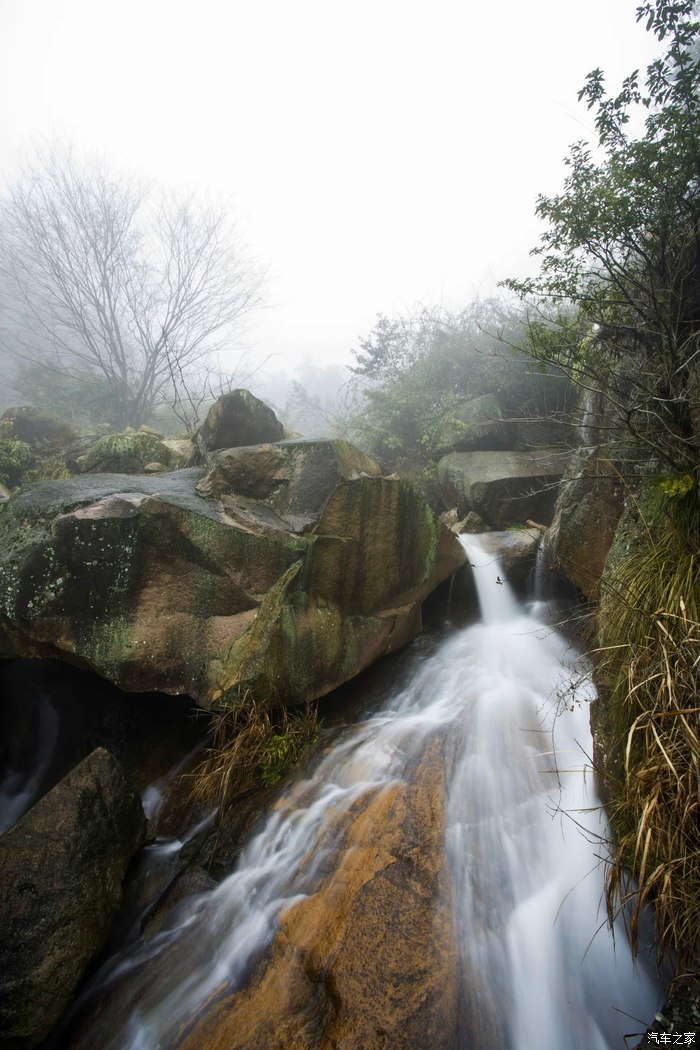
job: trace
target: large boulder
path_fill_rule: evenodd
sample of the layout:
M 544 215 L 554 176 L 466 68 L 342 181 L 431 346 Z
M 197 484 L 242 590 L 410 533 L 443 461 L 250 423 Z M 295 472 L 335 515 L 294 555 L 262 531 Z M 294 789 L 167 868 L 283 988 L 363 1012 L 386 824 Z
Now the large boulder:
M 433 740 L 409 781 L 398 780 L 378 793 L 372 786 L 342 819 L 346 821 L 343 856 L 338 862 L 331 848 L 314 861 L 326 877 L 318 890 L 306 898 L 293 900 L 281 915 L 279 932 L 245 988 L 231 995 L 222 990 L 189 1026 L 182 1050 L 268 1050 L 272 1046 L 314 1050 L 319 1047 L 360 1048 L 386 1047 L 395 1050 L 449 1050 L 459 1044 L 459 964 L 447 892 L 448 877 L 444 860 L 444 743 Z
M 151 463 L 159 463 L 166 469 L 172 469 L 182 465 L 182 459 L 162 440 L 153 434 L 145 432 L 127 432 L 101 437 L 84 452 L 76 461 L 79 470 L 84 473 L 120 473 L 137 474 L 148 473 L 147 467 Z
M 0 429 L 6 437 L 27 443 L 34 452 L 41 454 L 53 454 L 61 450 L 77 437 L 78 432 L 74 425 L 55 413 L 32 406 L 21 406 L 7 409 L 0 418 Z
M 230 511 L 244 511 L 246 498 L 255 501 L 258 512 L 263 504 L 282 517 L 286 528 L 298 531 L 314 523 L 337 484 L 364 476 L 380 477 L 381 469 L 372 458 L 343 440 L 306 440 L 305 439 L 223 450 L 210 455 L 211 468 L 195 488 L 201 496 L 229 497 L 225 501 Z
M 461 517 L 474 510 L 488 525 L 499 527 L 528 520 L 548 524 L 552 518 L 558 485 L 565 468 L 568 455 L 563 449 L 551 448 L 534 451 L 488 451 L 454 452 L 445 457 L 438 463 L 438 478 L 441 497 L 446 508 L 456 507 Z
M 486 533 L 480 536 L 480 545 L 483 551 L 497 559 L 507 580 L 521 586 L 525 584 L 531 572 L 535 568 L 537 553 L 543 535 L 537 528 L 520 528 Z
M 552 524 L 545 537 L 543 549 L 545 562 L 548 568 L 562 573 L 588 598 L 595 599 L 599 597 L 601 575 L 612 544 L 624 504 L 624 483 L 618 466 L 600 449 L 583 449 L 576 454 L 561 482 Z
M 29 1050 L 43 1040 L 62 1014 L 88 964 L 103 947 L 122 897 L 122 881 L 130 860 L 143 841 L 145 822 L 139 799 L 116 759 L 103 749 L 95 750 L 0 839 L 0 1044 L 8 1050 Z
M 210 451 L 280 441 L 284 436 L 284 428 L 271 408 L 248 391 L 243 389 L 236 389 L 218 399 L 210 409 L 204 422 L 197 432 L 195 440 L 201 451 Z
M 409 483 L 369 475 L 370 460 L 341 442 L 283 443 L 265 450 L 286 476 L 267 501 L 237 494 L 225 477 L 241 478 L 240 469 L 227 474 L 219 462 L 205 481 L 203 469 L 192 468 L 152 478 L 117 475 L 85 476 L 40 484 L 0 505 L 0 656 L 57 656 L 92 668 L 126 690 L 187 693 L 204 707 L 235 701 L 250 690 L 266 701 L 300 702 L 325 694 L 384 654 L 409 642 L 420 628 L 420 604 L 427 594 L 465 560 L 462 548 Z M 211 495 L 197 495 L 197 482 Z M 217 495 L 212 491 L 228 485 L 230 490 Z
M 516 432 L 514 424 L 503 419 L 503 411 L 495 394 L 487 393 L 476 397 L 461 399 L 439 423 L 436 438 L 436 446 L 446 451 L 450 449 L 457 451 L 486 450 L 500 450 L 512 447 Z

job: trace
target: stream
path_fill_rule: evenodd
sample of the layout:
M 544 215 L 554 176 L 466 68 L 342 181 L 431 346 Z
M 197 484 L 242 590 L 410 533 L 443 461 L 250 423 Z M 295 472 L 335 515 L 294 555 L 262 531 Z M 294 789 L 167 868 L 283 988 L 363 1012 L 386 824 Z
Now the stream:
M 477 1050 L 623 1050 L 627 1033 L 642 1033 L 661 998 L 649 960 L 632 961 L 623 927 L 608 931 L 603 900 L 603 874 L 608 826 L 592 780 L 589 711 L 593 690 L 582 661 L 563 636 L 548 626 L 546 605 L 539 601 L 526 610 L 514 597 L 496 560 L 482 552 L 476 537 L 461 538 L 475 572 L 482 622 L 453 632 L 418 662 L 410 677 L 375 714 L 342 733 L 334 746 L 299 773 L 244 846 L 233 873 L 211 891 L 184 899 L 150 939 L 135 938 L 108 960 L 83 993 L 83 1018 L 65 1045 L 82 1050 L 164 1050 L 185 1044 L 205 1047 L 233 1044 L 188 1038 L 208 1009 L 225 996 L 232 1012 L 254 973 L 259 982 L 281 922 L 300 905 L 309 905 L 347 861 L 348 851 L 361 849 L 358 814 L 369 813 L 380 797 L 403 786 L 438 743 L 444 770 L 444 876 L 440 876 L 454 938 L 458 1017 L 441 1045 Z M 267 1046 L 393 1046 L 377 1034 L 374 1041 L 268 1042 Z M 148 847 L 154 860 L 168 858 L 182 843 Z

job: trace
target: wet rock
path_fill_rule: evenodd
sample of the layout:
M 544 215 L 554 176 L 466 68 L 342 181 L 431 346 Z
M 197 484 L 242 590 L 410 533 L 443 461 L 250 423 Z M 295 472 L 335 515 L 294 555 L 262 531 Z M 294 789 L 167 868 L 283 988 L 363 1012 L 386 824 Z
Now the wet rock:
M 235 495 L 201 498 L 195 487 L 204 474 L 198 467 L 157 476 L 89 475 L 38 485 L 0 506 L 0 656 L 54 656 L 87 666 L 129 691 L 187 693 L 203 707 L 226 705 L 252 689 L 262 700 L 299 703 L 325 694 L 382 655 L 408 644 L 421 627 L 421 601 L 465 559 L 460 545 L 407 482 L 366 475 L 371 461 L 342 442 L 294 442 L 274 446 L 287 462 L 287 478 L 266 502 Z M 217 485 L 228 484 L 223 466 L 217 480 Z
M 28 1050 L 42 1041 L 64 1011 L 85 969 L 104 944 L 122 896 L 122 882 L 129 862 L 143 840 L 145 824 L 140 802 L 117 760 L 102 748 L 93 752 L 23 817 L 17 825 L 0 838 L 0 1044 L 10 1050 Z
M 210 409 L 204 422 L 195 435 L 195 442 L 200 450 L 209 451 L 280 441 L 284 438 L 284 428 L 271 408 L 248 391 L 243 389 L 236 389 L 218 399 Z
M 644 1047 L 657 1045 L 666 1046 L 675 1044 L 689 1046 L 694 1044 L 698 1037 L 696 1033 L 700 1030 L 700 978 L 694 974 L 689 976 L 682 976 L 673 983 L 669 990 L 668 997 L 645 1034 L 643 1041 L 636 1045 L 638 1050 Z M 692 1043 L 684 1038 L 685 1031 L 691 1035 Z
M 524 584 L 535 565 L 538 547 L 541 539 L 541 533 L 536 528 L 526 528 L 501 531 L 494 531 L 483 535 L 480 540 L 481 546 L 484 551 L 491 554 L 499 560 L 506 578 L 515 585 Z
M 200 866 L 195 866 L 185 870 L 169 885 L 158 901 L 156 906 L 149 915 L 143 929 L 146 940 L 158 933 L 166 921 L 173 921 L 172 912 L 180 905 L 184 907 L 192 896 L 213 890 L 217 884 L 214 878 Z
M 466 515 L 459 523 L 459 533 L 472 534 L 482 534 L 488 531 L 488 527 L 482 518 L 475 512 L 470 510 Z
M 622 512 L 624 501 L 624 483 L 617 467 L 601 450 L 582 449 L 575 457 L 561 482 L 553 522 L 544 539 L 544 557 L 548 567 L 563 574 L 589 598 L 598 599 L 600 591 L 600 581 Z
M 531 519 L 542 522 L 551 521 L 559 482 L 566 467 L 567 452 L 554 448 L 530 452 L 504 451 L 480 451 L 451 453 L 438 463 L 438 475 L 441 497 L 446 507 L 456 506 L 460 517 L 473 510 L 490 526 L 501 527 Z
M 317 1050 L 320 1046 L 345 1050 L 385 1047 L 394 1050 L 452 1050 L 458 1043 L 458 963 L 447 896 L 447 876 L 444 866 L 444 769 L 438 740 L 433 741 L 418 764 L 412 784 L 397 782 L 378 792 L 369 791 L 346 816 L 345 849 L 335 872 L 336 857 L 328 858 L 327 877 L 316 894 L 289 906 L 282 916 L 278 935 L 244 991 L 217 998 L 182 1043 L 183 1050 L 267 1050 L 271 1047 Z
M 456 507 L 448 511 L 444 512 L 439 516 L 439 520 L 443 522 L 451 531 L 457 535 L 464 533 L 471 534 L 477 534 L 487 532 L 488 528 L 483 520 L 475 512 L 471 511 L 460 520 Z
M 242 497 L 264 503 L 286 522 L 286 527 L 294 531 L 315 521 L 339 483 L 364 476 L 380 477 L 380 466 L 370 457 L 347 442 L 340 440 L 306 440 L 302 439 L 215 452 L 210 470 L 197 486 L 199 495 Z M 245 509 L 247 505 L 243 502 L 238 508 Z

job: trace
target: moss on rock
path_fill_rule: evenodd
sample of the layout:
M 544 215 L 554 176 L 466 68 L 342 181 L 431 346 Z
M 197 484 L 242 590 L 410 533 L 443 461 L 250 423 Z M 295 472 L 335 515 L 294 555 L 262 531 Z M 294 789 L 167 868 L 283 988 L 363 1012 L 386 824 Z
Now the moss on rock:
M 177 458 L 171 449 L 166 446 L 162 440 L 150 433 L 136 432 L 112 435 L 107 435 L 99 439 L 80 459 L 80 470 L 84 473 L 101 473 L 110 472 L 130 474 L 146 473 L 146 465 L 156 462 L 168 467 L 176 466 Z
M 155 478 L 106 475 L 39 484 L 0 507 L 0 651 L 9 655 L 58 655 L 90 666 L 127 690 L 190 693 L 203 707 L 229 700 L 240 686 L 292 703 L 319 696 L 351 677 L 382 654 L 409 642 L 420 626 L 420 601 L 465 559 L 461 546 L 409 484 L 356 472 L 364 459 L 340 442 L 293 443 L 290 491 L 283 498 L 307 531 L 252 500 L 245 515 L 215 498 L 203 499 L 194 493 L 202 471 L 184 470 Z M 320 459 L 332 465 L 320 488 L 315 472 Z M 314 473 L 316 487 L 304 481 L 304 472 Z M 303 492 L 313 505 L 304 516 Z

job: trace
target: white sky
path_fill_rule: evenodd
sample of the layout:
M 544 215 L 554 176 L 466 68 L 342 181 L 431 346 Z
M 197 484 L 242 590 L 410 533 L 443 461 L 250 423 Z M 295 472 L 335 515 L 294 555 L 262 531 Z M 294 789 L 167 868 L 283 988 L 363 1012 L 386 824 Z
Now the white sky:
M 349 351 L 372 326 L 377 312 L 406 311 L 419 302 L 459 308 L 478 295 L 490 295 L 498 278 L 523 275 L 532 265 L 527 253 L 539 236 L 533 208 L 538 192 L 556 192 L 564 176 L 562 159 L 570 142 L 591 135 L 591 119 L 575 97 L 589 69 L 602 66 L 615 88 L 623 76 L 649 60 L 653 41 L 635 21 L 636 0 L 506 0 L 489 4 L 480 0 L 11 0 L 0 0 L 0 175 L 8 181 L 35 147 L 56 136 L 73 141 L 79 149 L 106 152 L 121 165 L 187 187 L 202 186 L 232 201 L 254 253 L 269 264 L 273 277 L 268 308 L 248 336 L 283 369 L 308 355 L 329 362 L 349 362 Z

